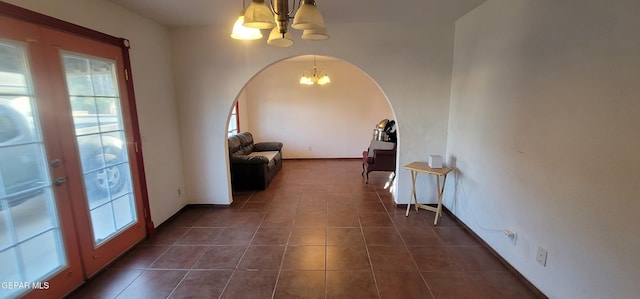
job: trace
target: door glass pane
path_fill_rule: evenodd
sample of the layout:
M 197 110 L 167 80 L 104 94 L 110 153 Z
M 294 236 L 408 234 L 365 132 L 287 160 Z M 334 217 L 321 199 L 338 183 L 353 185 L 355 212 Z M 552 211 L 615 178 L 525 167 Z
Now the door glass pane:
M 93 232 L 94 244 L 98 246 L 137 222 L 130 171 L 125 134 L 122 117 L 116 72 L 116 65 L 114 61 L 72 53 L 64 53 L 62 55 L 69 94 L 69 99 L 72 109 L 78 150 L 80 154 L 85 186 Z
M 32 283 L 42 281 L 67 265 L 49 172 L 45 148 L 41 132 L 26 54 L 26 45 L 0 39 L 0 266 L 0 282 L 25 282 Z M 14 297 L 30 289 L 22 287 L 1 287 L 0 298 Z

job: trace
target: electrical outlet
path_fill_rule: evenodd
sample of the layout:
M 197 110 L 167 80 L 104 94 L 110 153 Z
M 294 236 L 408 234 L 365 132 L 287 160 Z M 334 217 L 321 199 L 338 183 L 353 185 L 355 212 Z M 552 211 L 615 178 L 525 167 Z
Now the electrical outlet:
M 537 253 L 536 259 L 538 263 L 539 263 L 544 267 L 546 267 L 547 258 L 548 252 L 545 248 L 541 247 L 539 247 Z
M 517 232 L 514 231 L 510 229 L 503 230 L 505 235 L 514 246 L 516 245 L 517 237 Z

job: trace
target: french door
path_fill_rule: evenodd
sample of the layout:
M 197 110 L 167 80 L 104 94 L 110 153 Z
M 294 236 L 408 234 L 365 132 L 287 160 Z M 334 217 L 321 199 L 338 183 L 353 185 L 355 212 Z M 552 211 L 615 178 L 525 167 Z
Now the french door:
M 135 143 L 132 138 L 132 112 L 128 104 L 126 78 L 121 48 L 6 17 L 0 16 L 0 134 L 0 265 L 0 298 L 25 295 L 36 297 L 60 297 L 76 287 L 145 236 L 145 227 L 138 167 Z

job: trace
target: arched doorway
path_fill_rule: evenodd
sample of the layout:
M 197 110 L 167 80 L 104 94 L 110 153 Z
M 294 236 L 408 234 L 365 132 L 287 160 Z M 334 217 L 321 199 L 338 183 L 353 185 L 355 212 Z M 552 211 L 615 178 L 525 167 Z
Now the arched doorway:
M 229 121 L 237 118 L 240 132 L 247 131 L 252 133 L 256 142 L 265 141 L 277 141 L 285 143 L 282 153 L 284 159 L 327 159 L 360 158 L 363 150 L 366 150 L 371 140 L 373 130 L 381 119 L 395 119 L 394 113 L 386 96 L 374 80 L 356 66 L 345 61 L 333 57 L 310 55 L 302 55 L 279 61 L 266 67 L 248 81 L 238 95 L 229 111 Z M 315 58 L 317 69 L 323 71 L 331 77 L 331 83 L 323 86 L 308 86 L 299 84 L 300 78 L 305 71 L 312 71 Z M 237 114 L 232 114 L 237 104 Z

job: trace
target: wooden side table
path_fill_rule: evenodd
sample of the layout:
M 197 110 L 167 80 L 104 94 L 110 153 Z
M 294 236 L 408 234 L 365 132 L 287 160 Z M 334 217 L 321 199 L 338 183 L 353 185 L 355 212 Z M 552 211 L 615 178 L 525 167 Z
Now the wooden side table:
M 413 162 L 404 166 L 404 168 L 411 171 L 412 187 L 411 196 L 407 208 L 405 216 L 409 215 L 411 203 L 414 202 L 416 211 L 417 212 L 419 208 L 431 211 L 436 213 L 434 225 L 437 225 L 438 220 L 442 215 L 442 199 L 444 188 L 446 181 L 447 174 L 453 170 L 453 167 L 433 168 L 429 167 L 426 162 Z M 415 185 L 416 179 L 418 173 L 430 174 L 436 176 L 437 188 L 437 198 L 438 202 L 436 208 L 426 205 L 418 203 L 416 193 L 416 189 Z M 440 180 L 441 176 L 443 178 L 442 185 Z

